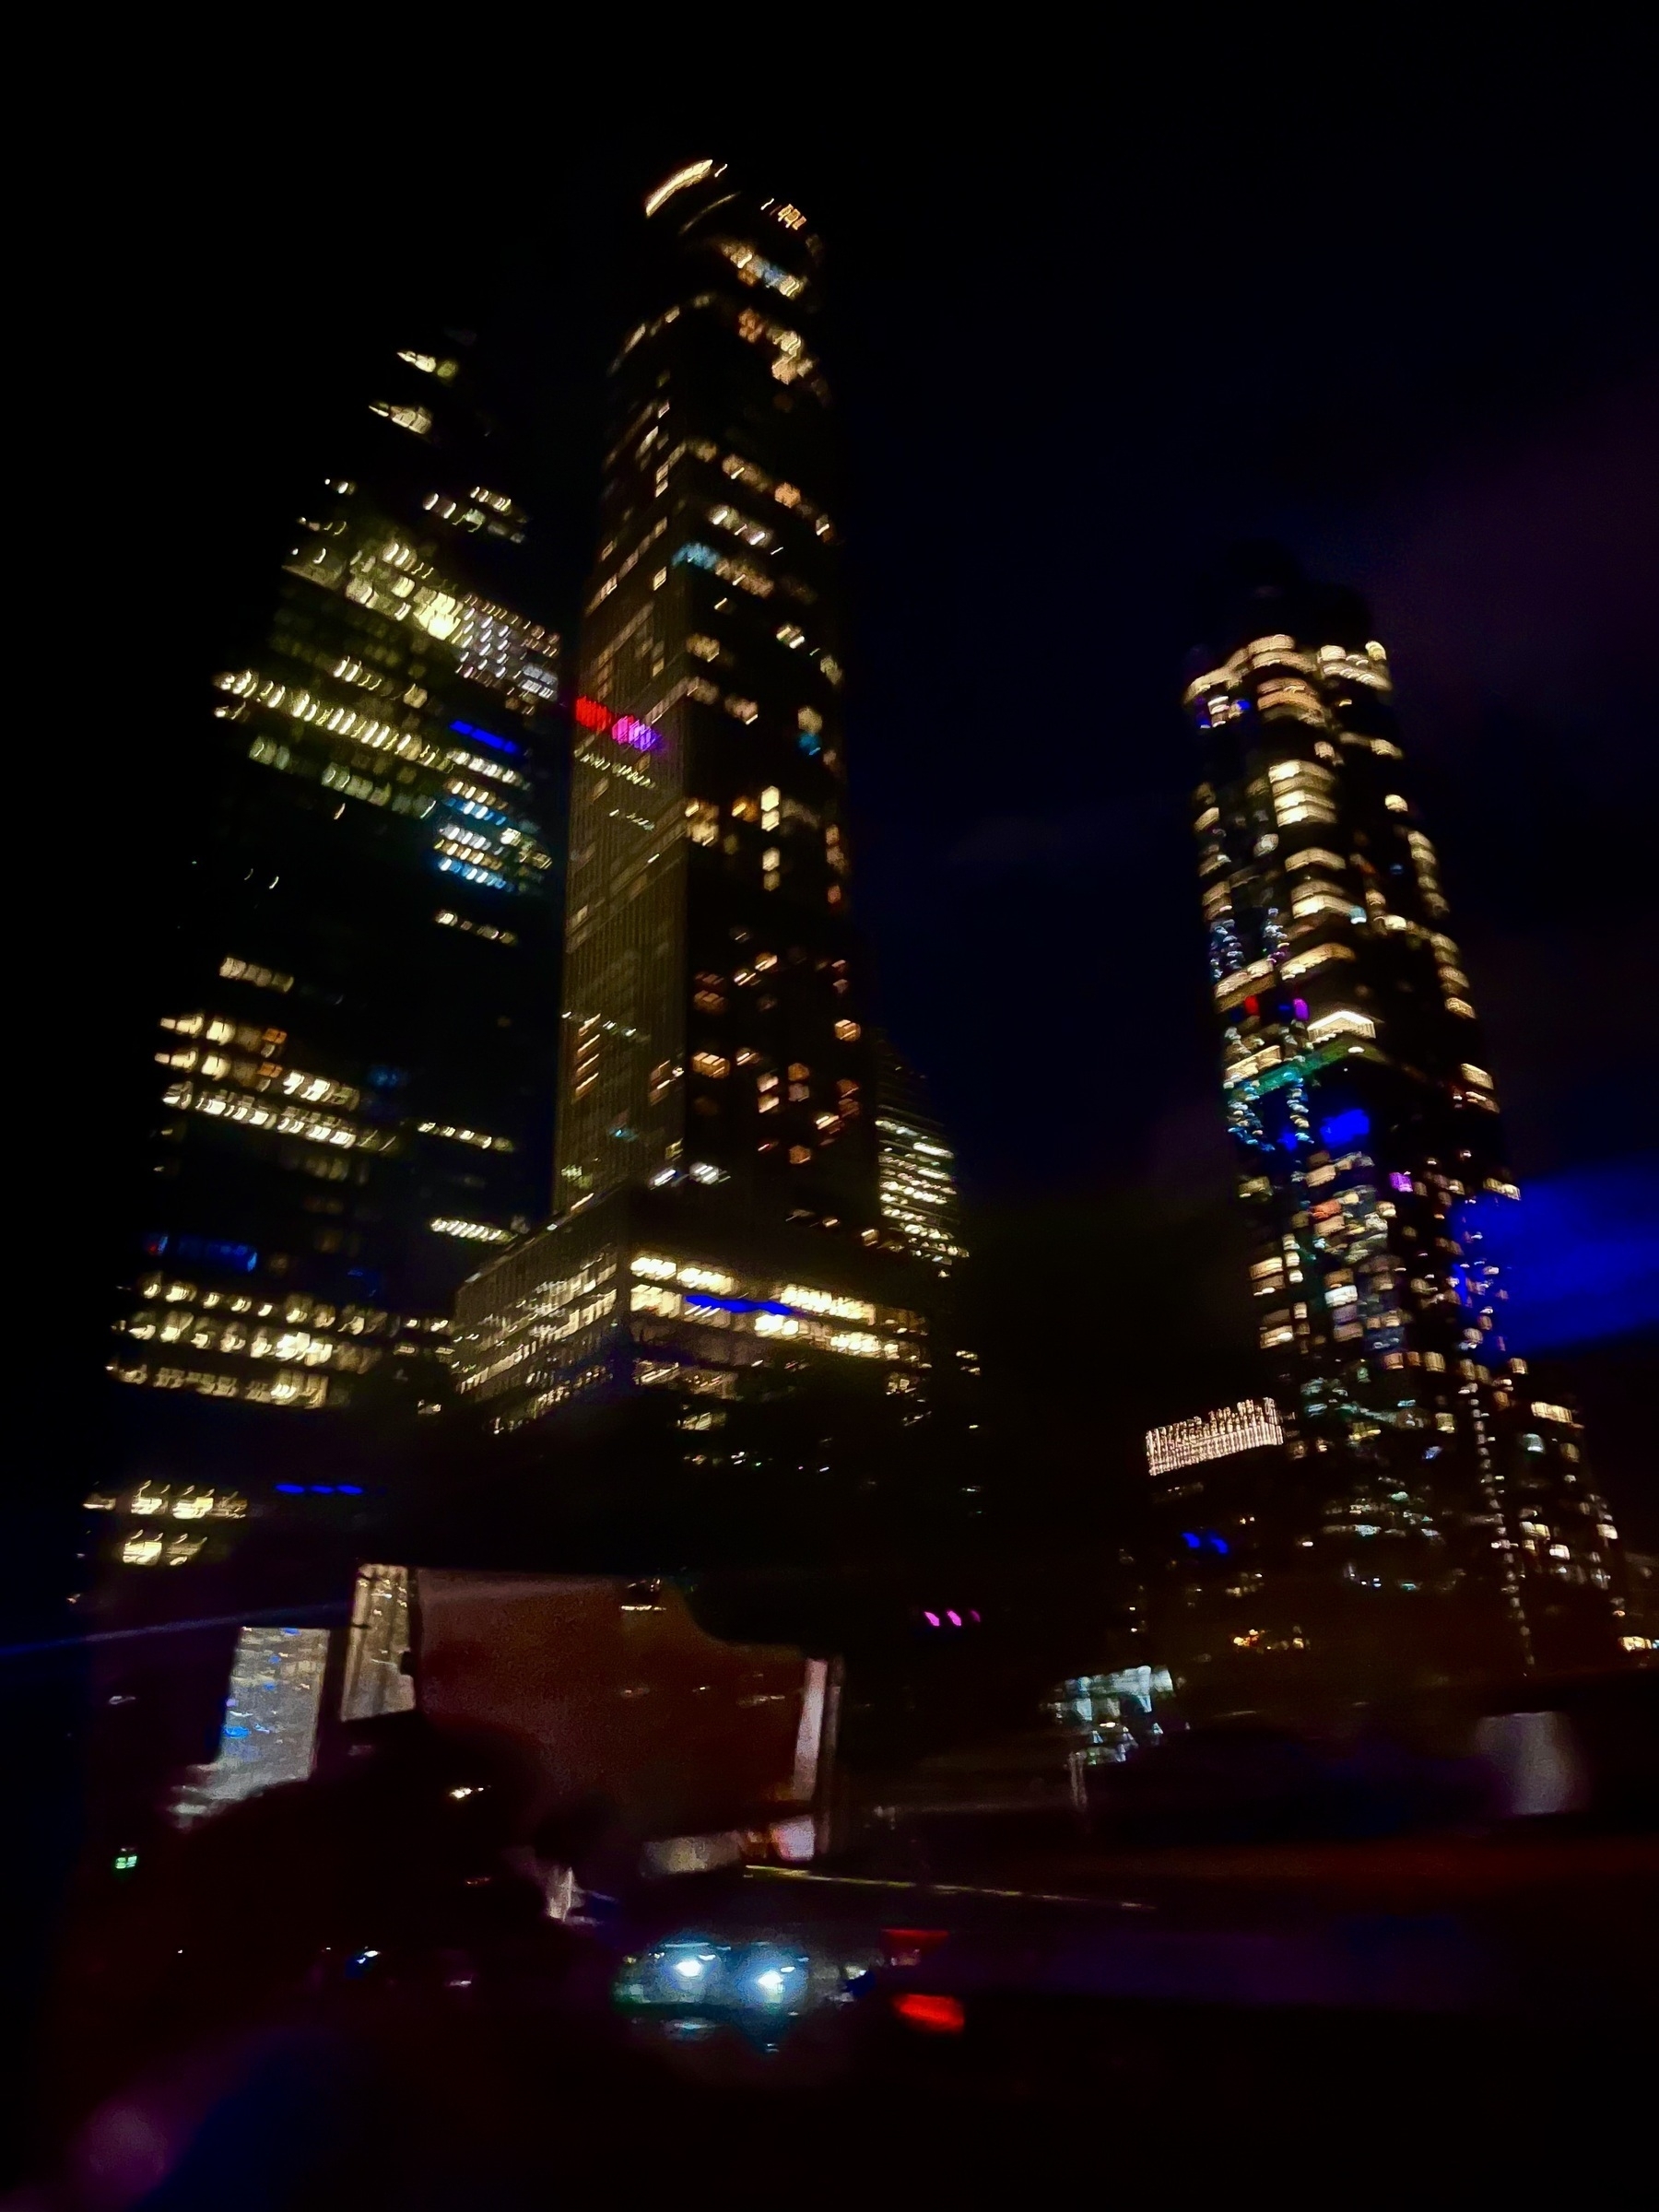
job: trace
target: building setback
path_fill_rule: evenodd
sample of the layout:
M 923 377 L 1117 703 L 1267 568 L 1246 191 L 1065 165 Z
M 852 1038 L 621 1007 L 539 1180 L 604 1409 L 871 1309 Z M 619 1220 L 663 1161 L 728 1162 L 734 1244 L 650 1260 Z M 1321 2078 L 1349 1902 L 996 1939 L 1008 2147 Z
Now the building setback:
M 851 914 L 834 439 L 818 347 L 820 245 L 801 209 L 742 191 L 719 163 L 700 160 L 671 175 L 645 202 L 650 305 L 614 361 L 597 562 L 584 605 L 574 723 L 554 1227 L 481 1271 L 458 1300 L 456 1347 L 463 1392 L 505 1430 L 578 1405 L 642 1397 L 679 1407 L 699 1467 L 777 1465 L 801 1476 L 829 1474 L 837 1450 L 822 1421 L 788 1445 L 767 1447 L 743 1429 L 745 1410 L 794 1397 L 894 1430 L 925 1418 L 943 1364 L 933 1322 L 942 1253 L 883 1202 L 877 1070 L 865 954 Z M 926 1163 L 952 1197 L 944 1150 Z

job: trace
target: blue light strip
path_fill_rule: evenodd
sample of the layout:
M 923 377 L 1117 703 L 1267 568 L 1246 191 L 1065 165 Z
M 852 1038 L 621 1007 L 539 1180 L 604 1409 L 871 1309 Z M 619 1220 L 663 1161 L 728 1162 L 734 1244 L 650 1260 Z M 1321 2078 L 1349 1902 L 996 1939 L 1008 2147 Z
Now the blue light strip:
M 461 722 L 453 722 L 449 726 L 454 732 L 477 740 L 492 748 L 510 755 L 519 756 L 524 748 L 516 743 L 493 735 L 476 725 Z
M 687 1293 L 684 1301 L 688 1310 L 716 1310 L 735 1313 L 765 1312 L 787 1317 L 794 1311 L 786 1305 L 772 1302 L 717 1297 L 703 1293 L 691 1294 Z

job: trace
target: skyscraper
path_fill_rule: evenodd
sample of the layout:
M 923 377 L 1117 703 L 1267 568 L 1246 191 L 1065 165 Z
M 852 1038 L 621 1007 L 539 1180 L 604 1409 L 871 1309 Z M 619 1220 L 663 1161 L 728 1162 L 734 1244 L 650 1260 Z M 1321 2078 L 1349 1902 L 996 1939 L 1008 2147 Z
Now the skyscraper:
M 216 676 L 202 737 L 179 761 L 179 788 L 201 794 L 179 880 L 165 887 L 177 954 L 159 988 L 153 1151 L 113 1373 L 144 1391 L 316 1412 L 371 1397 L 432 1408 L 444 1401 L 450 1298 L 479 1253 L 546 1218 L 559 871 L 550 838 L 559 640 L 525 610 L 524 517 L 472 398 L 471 340 L 451 332 L 389 355 L 300 516 L 259 649 Z
M 613 435 L 601 490 L 600 555 L 584 606 L 573 775 L 557 1195 L 560 1211 L 696 1163 L 720 1171 L 777 1213 L 877 1224 L 870 1077 L 847 911 L 839 585 L 828 391 L 815 357 L 820 246 L 798 209 L 735 193 L 719 165 L 700 163 L 670 179 L 648 201 L 648 241 L 661 269 L 655 311 L 627 336 L 612 371 Z
M 1354 594 L 1310 584 L 1280 559 L 1240 575 L 1184 695 L 1206 763 L 1195 800 L 1204 910 L 1224 1056 L 1222 1088 L 1255 1250 L 1251 1269 L 1261 1345 L 1276 1370 L 1289 1465 L 1271 1512 L 1187 1536 L 1217 1535 L 1247 1608 L 1266 1606 L 1264 1578 L 1302 1596 L 1310 1642 L 1333 1621 L 1410 1622 L 1432 1643 L 1474 1661 L 1547 1663 L 1605 1645 L 1611 1636 L 1616 1535 L 1591 1480 L 1571 1411 L 1541 1396 L 1501 1339 L 1503 1288 L 1481 1241 L 1482 1210 L 1520 1198 L 1504 1156 L 1498 1104 L 1433 847 L 1409 791 L 1385 652 Z
M 875 1039 L 877 1065 L 877 1115 L 880 1203 L 885 1223 L 915 1256 L 945 1274 L 963 1256 L 959 1201 L 952 1169 L 954 1156 L 943 1127 L 933 1114 L 922 1077 L 897 1054 L 883 1035 Z
M 720 164 L 704 159 L 670 175 L 644 203 L 653 294 L 612 365 L 612 440 L 605 461 L 598 559 L 584 603 L 573 753 L 554 1228 L 485 1270 L 464 1289 L 456 1312 L 464 1388 L 506 1429 L 579 1401 L 643 1393 L 710 1400 L 702 1426 L 726 1422 L 717 1406 L 794 1394 L 897 1406 L 900 1425 L 927 1397 L 935 1361 L 927 1318 L 938 1278 L 882 1206 L 874 1052 L 863 954 L 851 914 L 841 715 L 841 598 L 830 395 L 818 358 L 820 244 L 798 207 L 741 191 Z

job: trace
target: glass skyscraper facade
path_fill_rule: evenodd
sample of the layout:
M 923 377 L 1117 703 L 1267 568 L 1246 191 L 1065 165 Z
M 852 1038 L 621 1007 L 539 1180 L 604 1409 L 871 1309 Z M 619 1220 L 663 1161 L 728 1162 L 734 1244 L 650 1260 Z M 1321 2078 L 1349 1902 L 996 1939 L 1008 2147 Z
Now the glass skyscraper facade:
M 943 1127 L 933 1114 L 922 1077 L 895 1053 L 884 1036 L 877 1034 L 875 1042 L 877 1065 L 877 1115 L 880 1203 L 885 1225 L 916 1256 L 944 1274 L 964 1256 L 959 1202 L 953 1171 L 954 1155 Z
M 653 195 L 648 241 L 665 265 L 657 310 L 629 335 L 612 371 L 613 435 L 601 490 L 601 551 L 583 610 L 572 777 L 557 1205 L 565 1212 L 625 1186 L 700 1166 L 725 1176 L 771 1211 L 877 1226 L 870 1067 L 847 904 L 839 584 L 828 392 L 814 355 L 820 246 L 799 210 L 735 193 L 722 169 L 699 166 Z
M 703 160 L 668 177 L 645 204 L 654 291 L 614 362 L 597 563 L 584 601 L 574 724 L 554 1228 L 486 1268 L 460 1295 L 456 1347 L 465 1390 L 507 1429 L 581 1399 L 645 1391 L 708 1401 L 703 1426 L 725 1422 L 717 1406 L 823 1386 L 849 1400 L 897 1402 L 901 1423 L 926 1401 L 935 1361 L 928 1324 L 940 1254 L 884 1204 L 876 1061 L 861 945 L 851 914 L 834 440 L 818 347 L 820 245 L 802 210 L 742 191 L 721 165 Z
M 547 826 L 558 797 L 558 638 L 529 612 L 523 567 L 527 521 L 474 402 L 470 340 L 443 333 L 389 355 L 298 521 L 258 650 L 216 675 L 200 739 L 180 750 L 178 780 L 197 800 L 177 883 L 167 886 L 172 947 L 155 1036 L 154 1144 L 112 1372 L 142 1390 L 312 1411 L 395 1397 L 413 1410 L 445 1402 L 450 1298 L 480 1253 L 547 1218 L 559 872 Z
M 1357 597 L 1305 582 L 1286 564 L 1240 582 L 1184 697 L 1206 759 L 1194 818 L 1227 1112 L 1253 1245 L 1251 1271 L 1260 1344 L 1276 1371 L 1286 1441 L 1264 1512 L 1233 1511 L 1227 1529 L 1194 1525 L 1183 1535 L 1196 1552 L 1213 1544 L 1244 1610 L 1271 1611 L 1269 1584 L 1290 1593 L 1311 1642 L 1319 1608 L 1333 1598 L 1398 1624 L 1401 1613 L 1470 1658 L 1546 1665 L 1600 1648 L 1613 1632 L 1617 1537 L 1590 1475 L 1575 1415 L 1540 1392 L 1502 1341 L 1503 1285 L 1483 1245 L 1482 1220 L 1520 1195 L 1506 1162 L 1498 1102 L 1433 845 L 1410 790 L 1386 654 Z M 1203 1482 L 1171 1463 L 1190 1519 L 1204 1520 Z M 1285 1642 L 1285 1623 L 1259 1633 Z

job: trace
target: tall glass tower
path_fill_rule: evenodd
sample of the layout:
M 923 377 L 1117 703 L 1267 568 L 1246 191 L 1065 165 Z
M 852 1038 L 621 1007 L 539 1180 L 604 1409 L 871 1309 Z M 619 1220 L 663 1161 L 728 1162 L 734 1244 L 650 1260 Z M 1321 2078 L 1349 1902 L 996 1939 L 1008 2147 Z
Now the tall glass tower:
M 884 1034 L 875 1036 L 880 1197 L 885 1223 L 902 1239 L 905 1248 L 945 1275 L 965 1256 L 953 1169 L 953 1153 L 942 1125 L 934 1117 L 923 1078 L 896 1053 Z
M 1206 761 L 1194 819 L 1214 994 L 1223 1041 L 1222 1090 L 1255 1246 L 1251 1272 L 1262 1348 L 1273 1358 L 1292 1473 L 1266 1517 L 1243 1515 L 1220 1546 L 1237 1577 L 1239 1555 L 1277 1539 L 1312 1613 L 1327 1598 L 1440 1630 L 1467 1657 L 1545 1664 L 1611 1644 L 1616 1535 L 1588 1473 L 1573 1414 L 1539 1396 L 1501 1338 L 1503 1288 L 1482 1246 L 1482 1214 L 1520 1198 L 1505 1159 L 1498 1104 L 1433 847 L 1413 798 L 1396 728 L 1387 656 L 1354 594 L 1312 584 L 1277 559 L 1239 577 L 1184 694 Z
M 798 209 L 736 193 L 720 166 L 701 162 L 668 180 L 648 201 L 649 240 L 660 271 L 655 311 L 627 336 L 612 371 L 613 434 L 601 492 L 600 554 L 584 606 L 572 790 L 557 1195 L 561 1211 L 693 1163 L 720 1171 L 772 1211 L 873 1227 L 877 1219 L 870 1072 L 847 904 L 837 553 L 828 390 L 815 358 L 820 246 Z
M 841 719 L 841 600 L 830 395 L 818 359 L 820 244 L 797 206 L 742 191 L 720 163 L 703 159 L 669 176 L 644 203 L 653 296 L 614 361 L 597 562 L 584 603 L 573 750 L 554 1228 L 489 1266 L 463 1291 L 456 1312 L 463 1387 L 506 1430 L 578 1400 L 644 1393 L 738 1405 L 803 1392 L 899 1406 L 901 1420 L 926 1400 L 933 1359 L 927 1316 L 938 1278 L 882 1206 L 876 1071 L 860 943 L 851 918 Z
M 546 824 L 553 803 L 558 639 L 526 610 L 525 518 L 471 397 L 470 342 L 452 332 L 392 353 L 299 519 L 262 641 L 243 665 L 222 668 L 180 786 L 202 794 L 172 900 L 175 958 L 158 991 L 153 1150 L 113 1373 L 144 1392 L 312 1412 L 386 1395 L 426 1409 L 444 1400 L 450 1298 L 480 1253 L 546 1218 L 559 872 Z

